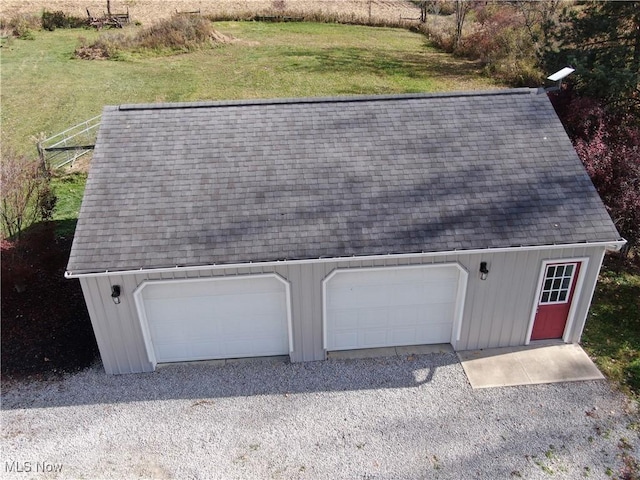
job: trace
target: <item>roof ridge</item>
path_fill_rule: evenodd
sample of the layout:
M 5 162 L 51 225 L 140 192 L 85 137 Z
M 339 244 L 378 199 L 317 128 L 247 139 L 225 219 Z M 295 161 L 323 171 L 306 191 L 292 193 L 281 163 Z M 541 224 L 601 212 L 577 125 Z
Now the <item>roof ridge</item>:
M 417 93 L 374 95 L 365 95 L 321 97 L 282 98 L 262 99 L 185 102 L 163 103 L 122 104 L 114 108 L 118 110 L 123 111 L 158 110 L 208 108 L 230 107 L 239 106 L 275 105 L 290 104 L 341 103 L 379 101 L 408 100 L 412 99 L 445 98 L 485 96 L 497 96 L 531 94 L 536 92 L 536 89 L 521 87 L 523 88 L 502 89 L 471 91 L 460 91 L 433 93 Z

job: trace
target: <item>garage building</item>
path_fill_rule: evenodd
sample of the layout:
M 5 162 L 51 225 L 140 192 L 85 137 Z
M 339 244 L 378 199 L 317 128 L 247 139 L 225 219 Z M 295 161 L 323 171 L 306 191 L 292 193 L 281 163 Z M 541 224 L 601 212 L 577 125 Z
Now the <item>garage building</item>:
M 450 344 L 457 350 L 524 345 L 551 339 L 577 344 L 580 339 L 605 250 L 617 250 L 624 244 L 546 96 L 528 88 L 486 92 L 109 106 L 104 110 L 66 276 L 80 279 L 105 369 L 109 373 L 150 372 L 160 363 L 287 354 L 293 362 L 322 360 L 332 351 L 405 345 Z

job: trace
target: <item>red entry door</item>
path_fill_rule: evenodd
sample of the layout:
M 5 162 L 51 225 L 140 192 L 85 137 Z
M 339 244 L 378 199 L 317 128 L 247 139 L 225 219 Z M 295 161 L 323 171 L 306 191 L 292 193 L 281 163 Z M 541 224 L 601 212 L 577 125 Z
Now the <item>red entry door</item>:
M 562 338 L 565 328 L 575 289 L 576 280 L 580 269 L 580 262 L 572 262 L 570 263 L 555 263 L 546 265 L 544 277 L 531 336 L 531 340 L 553 339 Z

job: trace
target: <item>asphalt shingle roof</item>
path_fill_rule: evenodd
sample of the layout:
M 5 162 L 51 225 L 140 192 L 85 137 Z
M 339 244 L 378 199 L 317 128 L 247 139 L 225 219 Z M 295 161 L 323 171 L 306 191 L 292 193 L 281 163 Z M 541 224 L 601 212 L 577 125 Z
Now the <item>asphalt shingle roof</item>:
M 77 274 L 98 271 L 400 253 L 607 241 L 616 241 L 620 237 L 572 146 L 546 95 L 527 89 L 471 93 L 177 104 L 128 105 L 105 107 L 67 271 Z

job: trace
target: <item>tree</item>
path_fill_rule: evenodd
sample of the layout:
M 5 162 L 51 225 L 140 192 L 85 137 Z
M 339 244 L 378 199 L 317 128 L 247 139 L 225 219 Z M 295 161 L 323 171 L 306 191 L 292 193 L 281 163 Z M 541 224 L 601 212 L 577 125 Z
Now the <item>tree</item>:
M 553 42 L 553 34 L 555 30 L 560 7 L 563 0 L 512 0 L 511 3 L 522 18 L 527 32 L 534 48 L 534 51 L 539 63 L 542 63 L 545 52 L 551 49 Z
M 456 29 L 454 39 L 454 49 L 458 47 L 462 39 L 463 29 L 464 24 L 467 13 L 475 6 L 475 2 L 468 0 L 455 0 L 455 11 Z
M 640 1 L 610 2 L 589 1 L 584 8 L 570 10 L 561 17 L 562 25 L 558 34 L 559 49 L 554 51 L 550 50 L 547 56 L 547 65 L 552 70 L 566 64 L 572 65 L 576 70 L 574 80 L 577 91 L 584 96 L 601 99 L 607 105 L 620 109 L 640 111 Z
M 569 89 L 550 97 L 574 145 L 577 152 L 601 197 L 608 211 L 621 234 L 628 242 L 628 250 L 640 246 L 640 126 L 633 122 L 629 113 L 613 112 L 605 107 L 603 102 L 592 98 L 580 97 Z
M 420 9 L 420 22 L 422 23 L 426 23 L 427 19 L 427 8 L 428 2 L 425 0 L 418 0 L 420 1 L 416 1 L 412 2 L 415 3 Z
M 443 0 L 413 0 L 413 3 L 417 5 L 420 9 L 420 19 L 421 23 L 426 23 L 428 18 L 428 14 L 438 15 L 441 13 Z
M 40 161 L 16 154 L 13 150 L 4 149 L 0 165 L 1 190 L 0 195 L 0 225 L 3 237 L 19 237 L 23 230 L 36 221 L 50 219 L 56 203 L 56 199 L 50 188 L 48 176 L 44 174 Z

